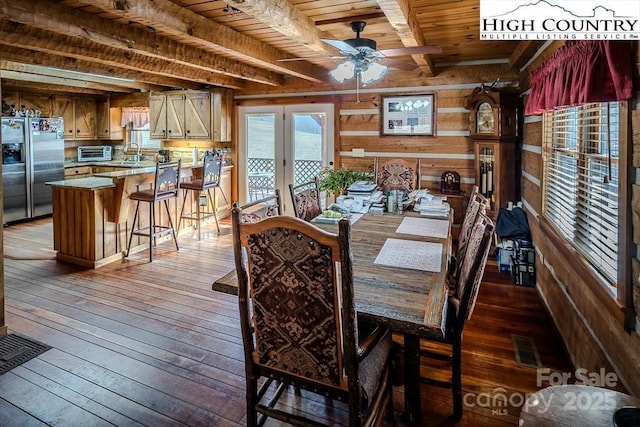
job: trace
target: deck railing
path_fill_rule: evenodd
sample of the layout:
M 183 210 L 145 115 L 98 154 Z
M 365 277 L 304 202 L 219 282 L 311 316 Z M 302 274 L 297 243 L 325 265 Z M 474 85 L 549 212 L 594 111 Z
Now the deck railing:
M 248 158 L 247 162 L 249 199 L 251 201 L 274 194 L 275 186 L 275 161 L 271 158 Z M 294 165 L 294 182 L 297 184 L 312 181 L 314 177 L 318 176 L 322 168 L 322 162 L 314 160 L 295 160 Z

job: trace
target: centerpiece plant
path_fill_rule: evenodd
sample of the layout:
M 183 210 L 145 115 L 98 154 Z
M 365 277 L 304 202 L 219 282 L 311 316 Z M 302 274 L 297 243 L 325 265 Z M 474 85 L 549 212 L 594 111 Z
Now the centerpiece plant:
M 320 171 L 320 178 L 319 187 L 321 191 L 325 191 L 333 193 L 336 197 L 340 195 L 346 194 L 348 187 L 356 181 L 371 181 L 373 178 L 372 166 L 369 170 L 363 171 L 359 171 L 348 169 L 343 166 L 337 169 L 326 167 Z

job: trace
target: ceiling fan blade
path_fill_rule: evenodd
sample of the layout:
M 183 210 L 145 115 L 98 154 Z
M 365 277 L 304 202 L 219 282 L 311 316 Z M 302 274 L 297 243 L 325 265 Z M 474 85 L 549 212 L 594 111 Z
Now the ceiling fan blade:
M 305 61 L 317 59 L 317 60 L 321 60 L 325 59 L 329 60 L 340 60 L 349 58 L 346 56 L 329 56 L 326 55 L 322 56 L 301 57 L 291 58 L 285 58 L 279 59 L 276 61 L 281 62 L 301 61 L 303 60 Z
M 411 71 L 417 68 L 417 65 L 414 63 L 410 63 L 391 58 L 384 58 L 376 62 L 383 65 L 397 69 L 407 71 Z
M 396 48 L 380 50 L 380 51 L 385 57 L 402 56 L 420 54 L 431 54 L 442 53 L 442 49 L 438 46 L 434 45 L 428 45 L 424 46 L 408 47 L 400 48 Z
M 360 53 L 360 51 L 356 49 L 349 44 L 344 41 L 331 39 L 320 39 L 324 42 L 338 49 L 343 53 L 352 54 L 356 55 Z

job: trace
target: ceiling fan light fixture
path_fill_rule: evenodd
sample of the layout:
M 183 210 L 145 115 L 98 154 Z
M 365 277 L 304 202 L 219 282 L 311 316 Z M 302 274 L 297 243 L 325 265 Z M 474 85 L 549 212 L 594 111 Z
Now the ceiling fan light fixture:
M 361 74 L 361 81 L 363 85 L 373 82 L 382 78 L 386 74 L 388 67 L 375 62 L 369 65 Z
M 329 72 L 329 73 L 334 79 L 340 83 L 342 83 L 346 80 L 353 78 L 355 74 L 355 66 L 353 61 L 347 61 L 337 66 L 337 68 Z

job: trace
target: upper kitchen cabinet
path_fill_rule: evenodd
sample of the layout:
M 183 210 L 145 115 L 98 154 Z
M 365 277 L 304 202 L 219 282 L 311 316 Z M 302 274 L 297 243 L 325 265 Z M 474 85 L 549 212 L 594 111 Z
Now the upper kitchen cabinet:
M 151 130 L 151 138 L 160 139 L 195 139 L 219 141 L 230 140 L 230 129 L 231 91 L 220 90 L 215 92 L 193 91 L 152 92 L 149 99 Z
M 42 117 L 52 117 L 52 96 L 47 94 L 43 94 L 31 93 L 20 92 L 19 97 L 19 110 L 30 110 L 35 112 L 39 111 Z
M 167 139 L 167 95 L 163 93 L 152 93 L 149 97 L 150 119 L 150 137 L 153 139 Z
M 188 138 L 211 139 L 211 123 L 212 115 L 211 94 L 206 92 L 187 92 L 185 95 L 184 107 L 185 127 L 185 136 Z
M 110 107 L 109 99 L 96 99 L 96 113 L 97 133 L 98 139 L 109 140 L 122 140 L 124 137 L 124 130 L 121 124 L 122 112 L 121 108 L 114 108 Z
M 85 140 L 96 139 L 96 100 L 91 98 L 56 96 L 54 100 L 56 115 L 64 118 L 65 140 Z

